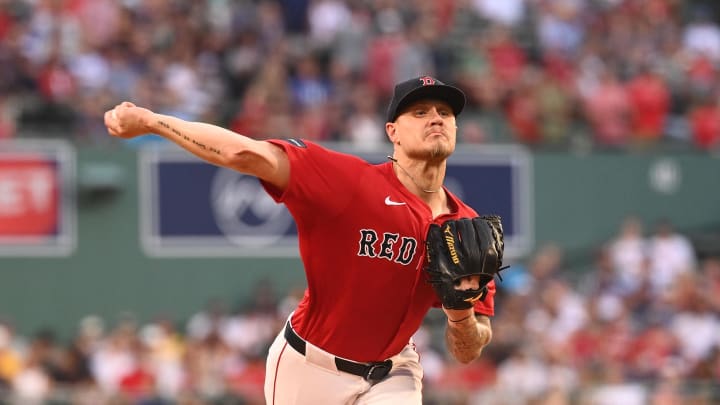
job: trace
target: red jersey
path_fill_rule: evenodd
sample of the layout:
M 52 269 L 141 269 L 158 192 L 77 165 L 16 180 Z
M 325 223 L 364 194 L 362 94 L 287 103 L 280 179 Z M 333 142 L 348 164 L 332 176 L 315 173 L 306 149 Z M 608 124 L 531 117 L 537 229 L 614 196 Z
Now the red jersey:
M 402 185 L 395 174 L 391 163 L 371 164 L 357 157 L 332 151 L 310 142 L 270 140 L 274 144 L 284 149 L 290 161 L 290 181 L 283 192 L 265 184 L 266 190 L 276 201 L 284 203 L 294 217 L 298 231 L 300 255 L 304 265 L 308 287 L 292 318 L 292 325 L 299 335 L 316 346 L 337 356 L 360 362 L 381 361 L 399 353 L 419 327 L 430 307 L 440 307 L 440 302 L 422 270 L 425 257 L 425 236 L 433 219 L 429 206 Z M 434 219 L 438 225 L 449 218 L 476 217 L 477 213 L 445 189 L 452 212 Z M 490 316 L 494 314 L 495 284 L 490 282 L 488 295 L 484 301 L 475 303 L 475 311 Z

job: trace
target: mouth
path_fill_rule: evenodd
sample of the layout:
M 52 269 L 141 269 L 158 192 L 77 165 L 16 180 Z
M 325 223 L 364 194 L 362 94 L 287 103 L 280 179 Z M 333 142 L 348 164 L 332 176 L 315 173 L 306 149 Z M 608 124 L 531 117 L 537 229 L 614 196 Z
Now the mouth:
M 448 134 L 444 127 L 437 126 L 432 126 L 426 134 L 426 137 L 439 136 L 448 137 Z
M 426 135 L 427 138 L 438 137 L 436 136 L 448 138 L 448 135 L 443 131 L 430 131 L 432 132 L 428 132 Z

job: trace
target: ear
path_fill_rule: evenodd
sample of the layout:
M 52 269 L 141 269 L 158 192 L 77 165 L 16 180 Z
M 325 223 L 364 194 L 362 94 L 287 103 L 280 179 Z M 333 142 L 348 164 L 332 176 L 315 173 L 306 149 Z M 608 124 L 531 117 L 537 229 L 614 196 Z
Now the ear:
M 385 126 L 386 133 L 390 141 L 394 144 L 399 143 L 399 140 L 396 123 L 392 122 L 387 122 Z

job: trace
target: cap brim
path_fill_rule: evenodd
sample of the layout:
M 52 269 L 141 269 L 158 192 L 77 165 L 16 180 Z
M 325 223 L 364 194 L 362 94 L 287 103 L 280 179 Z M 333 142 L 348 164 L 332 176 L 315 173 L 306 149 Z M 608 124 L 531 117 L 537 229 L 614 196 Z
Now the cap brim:
M 457 88 L 449 85 L 442 84 L 442 85 L 423 86 L 415 89 L 410 92 L 401 99 L 394 111 L 395 116 L 391 117 L 393 121 L 411 104 L 417 101 L 427 99 L 431 99 L 443 101 L 449 104 L 452 109 L 455 116 L 459 115 L 462 111 L 466 103 L 466 98 L 464 93 Z

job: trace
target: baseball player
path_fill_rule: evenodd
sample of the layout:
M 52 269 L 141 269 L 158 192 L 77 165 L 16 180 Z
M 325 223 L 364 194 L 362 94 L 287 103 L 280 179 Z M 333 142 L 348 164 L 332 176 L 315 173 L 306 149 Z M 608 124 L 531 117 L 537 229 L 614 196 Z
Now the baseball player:
M 268 404 L 420 404 L 423 372 L 411 338 L 431 307 L 441 307 L 447 316 L 446 340 L 449 352 L 464 364 L 476 359 L 493 336 L 489 316 L 493 316 L 495 286 L 492 277 L 473 275 L 458 277 L 441 287 L 428 279 L 427 262 L 439 263 L 438 274 L 463 266 L 477 249 L 463 253 L 461 246 L 473 231 L 473 222 L 449 226 L 449 220 L 477 217 L 476 212 L 443 187 L 447 159 L 456 147 L 456 117 L 465 106 L 464 92 L 425 75 L 397 84 L 387 114 L 386 132 L 394 148 L 386 163 L 375 164 L 299 139 L 254 140 L 211 124 L 188 122 L 124 102 L 105 114 L 105 123 L 111 135 L 124 139 L 155 132 L 208 162 L 257 177 L 274 200 L 285 204 L 297 223 L 300 253 L 307 278 L 306 293 L 269 349 L 264 393 Z M 432 256 L 427 239 L 434 232 L 442 249 L 446 256 Z M 497 228 L 488 228 L 491 235 L 497 236 Z M 466 294 L 453 298 L 453 290 Z M 502 255 L 502 243 L 494 254 Z

